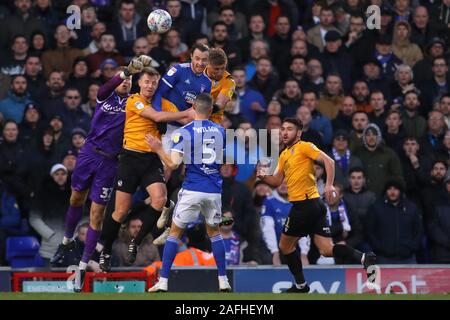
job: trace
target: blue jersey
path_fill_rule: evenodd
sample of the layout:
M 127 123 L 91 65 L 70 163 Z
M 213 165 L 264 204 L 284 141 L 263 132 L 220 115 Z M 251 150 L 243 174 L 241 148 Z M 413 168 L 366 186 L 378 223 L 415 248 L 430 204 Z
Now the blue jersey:
M 280 197 L 276 190 L 272 195 L 268 197 L 264 200 L 263 205 L 261 212 L 262 218 L 267 217 L 273 219 L 276 236 L 278 242 L 280 238 L 285 222 L 289 214 L 292 204 L 286 200 Z
M 192 69 L 190 63 L 184 63 L 172 66 L 159 82 L 159 85 L 152 103 L 153 108 L 158 111 L 175 111 L 173 107 L 180 111 L 188 110 L 198 95 L 204 92 L 209 93 L 211 92 L 212 84 L 211 80 L 203 73 L 201 74 L 195 74 Z M 168 104 L 172 106 L 164 106 Z
M 240 260 L 240 241 L 238 236 L 233 232 L 232 233 L 232 237 L 230 238 L 223 238 L 225 249 L 226 261 L 227 265 L 238 265 Z
M 225 129 L 220 125 L 208 120 L 195 120 L 190 123 L 176 130 L 172 136 L 172 151 L 183 153 L 183 161 L 186 165 L 186 172 L 184 181 L 182 187 L 187 190 L 208 193 L 222 193 L 222 178 L 220 174 L 220 166 L 223 159 L 223 151 L 225 144 Z

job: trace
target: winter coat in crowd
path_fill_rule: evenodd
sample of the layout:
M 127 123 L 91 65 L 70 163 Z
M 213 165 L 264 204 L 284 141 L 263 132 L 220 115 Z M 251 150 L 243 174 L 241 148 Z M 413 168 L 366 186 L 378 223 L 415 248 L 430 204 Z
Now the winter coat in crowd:
M 401 194 L 401 198 L 397 206 L 385 197 L 379 199 L 368 211 L 366 223 L 366 233 L 370 244 L 374 251 L 378 256 L 392 260 L 405 260 L 413 258 L 415 254 L 420 248 L 423 230 L 422 224 L 421 215 L 416 205 Z
M 392 46 L 393 53 L 399 58 L 406 64 L 412 67 L 419 61 L 423 59 L 422 51 L 419 46 L 415 44 L 410 42 L 409 38 L 411 34 L 411 27 L 409 23 L 405 21 L 398 21 L 394 27 L 393 39 Z M 408 30 L 408 34 L 407 39 L 402 40 L 398 38 L 397 33 L 396 34 L 399 25 L 404 25 Z
M 258 247 L 261 236 L 261 231 L 259 225 L 259 216 L 255 209 L 252 199 L 252 194 L 245 184 L 235 181 L 234 177 L 223 178 L 222 205 L 225 208 L 230 208 L 233 213 L 235 223 L 233 229 L 235 231 L 239 234 L 241 238 L 247 241 L 249 244 L 247 255 L 244 251 L 244 261 L 248 261 L 253 260 L 258 261 Z
M 44 182 L 33 198 L 30 215 L 30 224 L 41 237 L 41 242 L 40 253 L 41 257 L 49 259 L 52 258 L 56 251 L 58 246 L 61 242 L 64 235 L 64 224 L 66 212 L 68 208 L 71 192 L 70 183 L 69 178 L 63 187 L 58 186 L 50 175 Z
M 390 179 L 396 179 L 403 182 L 403 175 L 400 161 L 396 153 L 390 148 L 382 144 L 381 143 L 382 136 L 379 128 L 374 124 L 369 124 L 363 133 L 363 140 L 364 146 L 358 148 L 354 154 L 360 158 L 364 166 L 366 177 L 367 188 L 372 191 L 374 191 L 377 195 L 381 195 L 386 182 Z M 378 144 L 375 150 L 371 151 L 367 148 L 366 137 L 367 130 L 373 127 L 376 131 L 378 136 Z
M 3 116 L 6 121 L 10 119 L 14 121 L 19 124 L 22 122 L 25 110 L 26 104 L 31 103 L 30 96 L 28 93 L 23 96 L 17 96 L 10 89 L 6 98 L 0 101 L 0 112 Z
M 427 225 L 428 235 L 429 238 L 431 255 L 433 263 L 450 263 L 450 194 L 448 191 L 442 193 L 436 197 L 433 210 L 430 213 Z

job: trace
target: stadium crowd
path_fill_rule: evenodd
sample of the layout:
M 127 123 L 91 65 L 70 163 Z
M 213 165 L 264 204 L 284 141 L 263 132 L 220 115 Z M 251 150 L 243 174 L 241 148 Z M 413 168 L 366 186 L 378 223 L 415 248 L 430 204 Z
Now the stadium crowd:
M 0 220 L 0 266 L 9 264 L 5 259 L 6 239 L 13 236 L 34 235 L 41 240 L 40 255 L 47 260 L 53 256 L 64 234 L 64 220 L 70 197 L 70 176 L 76 164 L 77 155 L 88 133 L 99 87 L 115 74 L 115 69 L 143 53 L 150 56 L 161 75 L 173 64 L 189 61 L 189 48 L 196 42 L 224 49 L 228 58 L 228 68 L 236 84 L 236 93 L 226 109 L 222 124 L 226 128 L 278 130 L 284 117 L 297 117 L 304 125 L 302 140 L 312 142 L 330 154 L 336 165 L 335 183 L 339 196 L 334 203 L 326 203 L 334 242 L 346 243 L 365 252 L 373 250 L 381 263 L 450 263 L 450 0 L 165 0 L 73 0 L 7 0 L 0 3 Z M 255 179 L 255 164 L 223 165 L 223 215 L 234 218 L 234 224 L 220 228 L 227 243 L 228 264 L 282 264 L 277 242 L 290 207 L 284 184 L 275 190 Z M 146 16 L 155 8 L 165 8 L 173 18 L 172 29 L 163 35 L 149 32 Z M 127 239 L 139 230 L 141 223 L 131 215 L 114 247 L 114 266 L 123 266 Z M 191 247 L 210 252 L 202 223 L 190 227 L 181 250 Z M 347 263 L 322 257 L 307 237 L 299 242 L 304 264 Z M 149 237 L 142 245 L 135 266 L 147 266 L 161 256 Z M 81 7 L 81 29 L 70 30 L 66 25 L 66 8 L 72 3 Z M 368 29 L 366 9 L 371 3 L 381 8 L 380 29 Z M 69 265 L 81 256 L 86 223 L 78 226 L 77 249 L 67 260 Z M 174 201 L 184 174 L 181 169 L 167 184 Z M 319 187 L 325 183 L 324 168 L 316 164 L 316 177 Z M 240 141 L 248 154 L 253 152 L 245 141 Z M 145 210 L 138 201 L 133 210 Z

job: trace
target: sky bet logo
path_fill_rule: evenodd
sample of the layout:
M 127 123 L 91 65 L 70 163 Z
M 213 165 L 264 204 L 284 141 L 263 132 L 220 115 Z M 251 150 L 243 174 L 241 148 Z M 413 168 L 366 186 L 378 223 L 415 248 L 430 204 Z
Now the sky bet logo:
M 66 13 L 71 15 L 66 19 L 66 25 L 69 30 L 80 29 L 81 29 L 81 10 L 79 6 L 75 5 L 71 5 L 67 8 Z

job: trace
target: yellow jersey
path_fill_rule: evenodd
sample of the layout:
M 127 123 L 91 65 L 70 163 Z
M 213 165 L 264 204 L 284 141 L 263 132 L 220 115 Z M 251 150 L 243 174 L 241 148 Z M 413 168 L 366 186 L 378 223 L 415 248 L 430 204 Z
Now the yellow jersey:
M 146 99 L 137 93 L 129 97 L 127 101 L 125 110 L 126 112 L 126 116 L 124 132 L 123 148 L 143 152 L 153 152 L 145 140 L 145 136 L 148 132 L 155 137 L 160 138 L 160 134 L 157 128 L 157 124 L 152 120 L 145 118 L 140 115 L 144 110 L 151 107 L 151 103 Z
M 211 78 L 212 84 L 211 95 L 214 102 L 216 101 L 218 96 L 220 93 L 227 96 L 231 99 L 235 90 L 236 85 L 234 80 L 229 72 L 225 71 L 222 78 L 218 81 L 212 80 Z M 222 119 L 224 112 L 224 106 L 219 111 L 211 115 L 210 120 L 216 123 L 220 123 Z
M 301 201 L 307 199 L 311 199 L 320 197 L 317 187 L 314 172 L 314 162 L 319 156 L 321 152 L 315 145 L 309 142 L 299 141 L 298 142 L 284 150 L 280 155 L 278 163 L 277 170 L 283 171 L 288 191 L 288 197 L 289 201 Z

